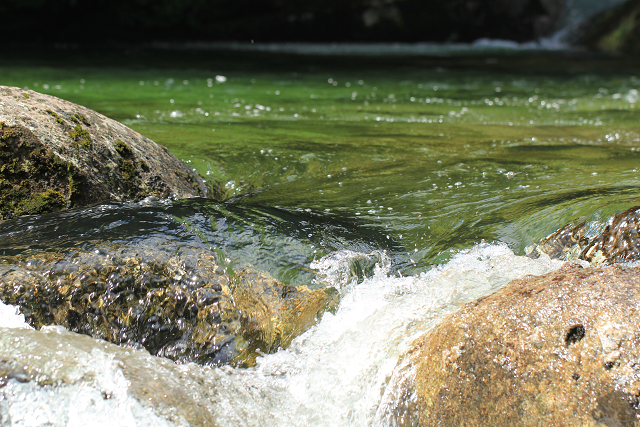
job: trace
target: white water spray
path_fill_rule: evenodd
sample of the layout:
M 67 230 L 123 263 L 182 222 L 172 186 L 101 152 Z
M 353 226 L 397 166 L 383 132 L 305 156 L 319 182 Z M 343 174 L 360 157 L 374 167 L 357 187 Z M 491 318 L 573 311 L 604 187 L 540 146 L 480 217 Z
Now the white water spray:
M 542 258 L 534 260 L 516 255 L 504 244 L 483 244 L 459 253 L 448 262 L 416 277 L 395 277 L 390 275 L 390 266 L 382 254 L 333 253 L 314 264 L 320 271 L 319 277 L 340 289 L 342 300 L 336 314 L 326 313 L 317 325 L 295 340 L 288 349 L 258 358 L 257 366 L 249 369 L 226 367 L 212 369 L 190 364 L 180 368 L 192 378 L 207 378 L 200 386 L 209 388 L 215 383 L 215 397 L 207 401 L 208 409 L 215 414 L 219 426 L 357 426 L 380 425 L 386 407 L 380 407 L 383 394 L 392 395 L 385 387 L 401 356 L 416 338 L 431 328 L 446 314 L 467 302 L 496 290 L 510 281 L 526 274 L 542 274 L 558 268 L 561 263 Z M 6 425 L 37 426 L 44 420 L 49 425 L 140 425 L 149 425 L 150 420 L 160 420 L 149 409 L 136 404 L 126 393 L 129 386 L 119 372 L 123 368 L 96 353 L 94 364 L 79 360 L 75 368 L 82 377 L 73 385 L 51 388 L 11 380 L 0 392 L 0 414 L 10 414 L 17 421 Z M 344 275 L 355 258 L 369 259 L 374 256 L 380 257 L 372 276 L 358 283 Z M 107 388 L 115 398 L 90 402 Z M 15 321 L 3 311 L 0 326 L 8 327 Z M 145 373 L 153 375 L 154 363 L 149 363 Z M 15 414 L 26 413 L 26 406 L 32 408 L 27 416 L 20 418 Z M 56 357 L 42 353 L 41 358 Z M 199 382 L 190 380 L 189 387 Z

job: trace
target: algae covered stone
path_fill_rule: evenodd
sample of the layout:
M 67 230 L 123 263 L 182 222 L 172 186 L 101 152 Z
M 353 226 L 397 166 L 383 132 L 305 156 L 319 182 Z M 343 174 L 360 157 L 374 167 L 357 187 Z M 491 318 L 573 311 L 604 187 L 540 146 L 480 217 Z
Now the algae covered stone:
M 112 243 L 63 254 L 48 252 L 25 256 L 0 258 L 0 298 L 7 304 L 18 305 L 28 322 L 36 329 L 46 325 L 61 325 L 72 331 L 85 334 L 117 344 L 145 348 L 152 354 L 166 357 L 179 362 L 195 362 L 214 365 L 231 362 L 252 364 L 258 352 L 272 352 L 289 344 L 292 338 L 303 332 L 316 321 L 322 312 L 337 302 L 332 293 L 323 289 L 310 290 L 305 287 L 289 287 L 265 273 L 258 272 L 247 266 L 233 271 L 216 252 L 187 247 L 118 246 Z
M 606 263 L 610 264 L 640 260 L 640 207 L 633 207 L 623 212 L 612 216 L 603 231 L 589 242 L 580 255 L 580 258 L 595 263 Z
M 535 245 L 526 249 L 528 256 L 535 259 L 542 255 L 546 255 L 553 259 L 558 259 L 566 261 L 576 261 L 589 242 L 585 235 L 586 227 L 584 221 L 576 225 L 572 222 L 567 224 L 555 232 L 540 241 Z
M 531 426 L 638 425 L 640 388 L 640 269 L 622 267 L 584 268 L 568 264 L 558 271 L 537 277 L 530 276 L 513 282 L 491 295 L 467 304 L 416 341 L 399 366 L 405 371 L 404 380 L 391 386 L 400 388 L 395 395 L 408 400 L 396 402 L 395 425 L 410 419 L 415 425 L 466 426 L 504 425 Z
M 85 107 L 48 95 L 12 87 L 0 86 L 0 220 L 27 214 L 37 214 L 107 201 L 137 201 L 149 196 L 184 198 L 210 195 L 204 180 L 198 174 L 159 145 L 121 124 Z

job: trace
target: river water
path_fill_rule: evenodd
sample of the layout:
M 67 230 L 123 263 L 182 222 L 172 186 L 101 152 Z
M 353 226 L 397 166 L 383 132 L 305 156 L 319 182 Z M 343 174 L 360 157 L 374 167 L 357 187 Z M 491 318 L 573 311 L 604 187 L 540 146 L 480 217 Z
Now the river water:
M 287 348 L 260 358 L 254 368 L 181 366 L 179 383 L 199 396 L 199 407 L 223 426 L 386 425 L 394 394 L 385 385 L 400 357 L 414 339 L 435 324 L 444 314 L 525 274 L 541 274 L 559 267 L 552 260 L 524 258 L 525 248 L 575 218 L 585 218 L 595 234 L 611 214 L 639 204 L 640 162 L 640 68 L 630 58 L 609 58 L 543 47 L 485 43 L 471 48 L 441 47 L 438 52 L 384 51 L 358 56 L 358 50 L 300 55 L 205 46 L 188 49 L 169 46 L 85 52 L 71 46 L 25 55 L 15 54 L 0 64 L 0 84 L 24 87 L 79 103 L 124 123 L 170 149 L 224 192 L 224 200 L 165 201 L 102 205 L 68 212 L 28 217 L 0 223 L 0 255 L 20 255 L 53 248 L 65 252 L 107 241 L 130 245 L 178 245 L 221 250 L 232 265 L 248 263 L 290 285 L 333 286 L 341 293 L 340 306 Z M 21 338 L 19 327 L 26 326 L 14 308 L 2 305 L 0 349 L 18 359 L 32 353 L 48 377 L 68 379 L 44 386 L 9 378 L 0 389 L 0 421 L 5 425 L 177 425 L 187 422 L 165 407 L 141 403 L 126 393 L 134 385 L 122 375 L 126 369 L 142 369 L 162 377 L 162 362 L 142 353 L 140 365 L 124 367 L 98 345 L 90 350 L 73 334 L 53 327 Z M 53 339 L 61 347 L 56 356 L 39 349 L 39 340 Z

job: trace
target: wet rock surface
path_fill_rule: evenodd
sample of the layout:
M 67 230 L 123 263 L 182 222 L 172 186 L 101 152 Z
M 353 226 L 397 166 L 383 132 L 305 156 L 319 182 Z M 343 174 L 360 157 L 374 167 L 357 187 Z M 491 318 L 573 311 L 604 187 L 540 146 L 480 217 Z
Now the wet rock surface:
M 71 330 L 117 344 L 147 349 L 150 353 L 177 361 L 216 365 L 230 362 L 251 365 L 259 352 L 268 353 L 288 345 L 293 338 L 314 324 L 323 311 L 338 303 L 329 289 L 310 290 L 304 286 L 290 287 L 250 267 L 231 269 L 219 253 L 195 248 L 183 247 L 120 246 L 108 244 L 64 254 L 49 252 L 25 256 L 0 258 L 0 297 L 5 303 L 19 306 L 29 324 L 38 329 L 46 325 L 61 325 Z
M 605 263 L 609 264 L 635 261 L 640 259 L 640 207 L 633 207 L 624 212 L 614 215 L 608 223 L 602 233 L 592 239 L 580 254 L 580 259 L 588 260 L 592 263 L 601 264 Z
M 582 222 L 578 224 L 570 223 L 539 242 L 529 250 L 529 256 L 535 258 L 541 255 L 546 255 L 553 259 L 559 259 L 567 261 L 585 260 L 594 265 L 606 265 L 640 260 L 640 207 L 633 207 L 625 211 L 612 216 L 602 232 L 591 238 L 587 237 L 588 232 L 586 223 Z
M 200 176 L 161 146 L 119 123 L 89 109 L 55 97 L 13 87 L 0 86 L 0 220 L 27 214 L 37 214 L 112 200 L 121 201 L 137 201 L 149 196 L 185 198 L 208 195 L 208 189 Z
M 567 426 L 580 425 L 634 426 L 640 424 L 640 337 L 638 304 L 640 300 L 640 269 L 617 266 L 584 268 L 574 265 L 567 265 L 556 272 L 537 277 L 530 276 L 513 282 L 495 293 L 464 306 L 418 340 L 400 365 L 414 372 L 395 394 L 404 400 L 396 405 L 395 423 L 412 422 L 422 425 L 466 426 L 477 425 Z
M 40 331 L 21 329 L 0 328 L 0 397 L 0 419 L 4 425 L 13 425 L 9 410 L 3 406 L 3 401 L 16 399 L 14 394 L 27 393 L 31 396 L 38 396 L 41 391 L 50 394 L 62 394 L 75 386 L 76 390 L 69 393 L 77 399 L 68 403 L 71 407 L 58 407 L 50 412 L 63 418 L 64 411 L 72 415 L 88 406 L 93 408 L 114 405 L 122 412 L 122 407 L 128 406 L 133 415 L 154 421 L 146 411 L 150 411 L 159 418 L 155 420 L 160 426 L 166 420 L 176 425 L 207 426 L 217 426 L 210 403 L 216 396 L 216 380 L 207 375 L 207 368 L 189 370 L 166 359 L 152 357 L 145 351 L 124 348 L 66 330 L 60 327 L 48 327 Z M 64 425 L 64 418 L 52 419 L 50 424 L 41 418 L 37 425 Z M 48 404 L 41 397 L 37 404 L 42 408 Z M 138 415 L 132 399 L 139 404 Z

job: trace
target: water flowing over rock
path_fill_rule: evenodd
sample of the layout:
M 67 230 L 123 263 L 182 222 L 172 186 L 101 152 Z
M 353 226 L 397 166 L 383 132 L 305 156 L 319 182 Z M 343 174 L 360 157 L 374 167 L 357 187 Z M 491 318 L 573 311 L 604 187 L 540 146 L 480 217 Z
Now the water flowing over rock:
M 89 109 L 55 97 L 13 87 L 0 86 L 0 220 L 27 214 L 37 214 L 112 200 L 123 201 L 137 201 L 149 196 L 185 198 L 208 195 L 208 189 L 200 176 L 161 146 L 119 123 Z
M 146 351 L 128 349 L 68 331 L 61 327 L 46 327 L 41 331 L 22 329 L 0 328 L 0 393 L 7 401 L 21 394 L 16 400 L 26 402 L 25 406 L 15 408 L 5 407 L 0 398 L 0 424 L 5 425 L 20 425 L 31 409 L 30 405 L 37 405 L 40 418 L 31 425 L 71 425 L 69 417 L 75 417 L 74 421 L 90 417 L 96 425 L 217 426 L 210 402 L 215 399 L 217 382 L 206 375 L 208 368 L 186 370 L 167 359 L 150 357 Z M 47 400 L 46 396 L 58 396 L 58 399 Z M 45 412 L 47 405 L 56 405 Z
M 637 425 L 640 418 L 639 402 L 640 390 L 640 331 L 637 326 L 640 322 L 640 269 L 617 266 L 584 268 L 574 265 L 567 265 L 556 272 L 537 277 L 529 276 L 513 282 L 491 295 L 467 304 L 418 340 L 398 367 L 405 372 L 395 394 L 400 400 L 396 403 L 395 426 L 410 421 L 425 425 L 459 426 L 504 425 L 520 426 Z
M 250 365 L 259 353 L 268 353 L 287 346 L 291 340 L 314 324 L 323 311 L 335 305 L 338 301 L 329 289 L 308 290 L 305 286 L 289 287 L 266 274 L 247 267 L 232 270 L 219 253 L 184 246 L 168 248 L 144 246 L 120 246 L 109 244 L 67 254 L 53 253 L 40 253 L 28 256 L 0 258 L 0 297 L 5 303 L 19 306 L 29 324 L 36 328 L 48 325 L 62 325 L 70 330 L 121 345 L 146 348 L 150 353 L 183 363 L 188 362 L 215 365 L 231 362 Z

